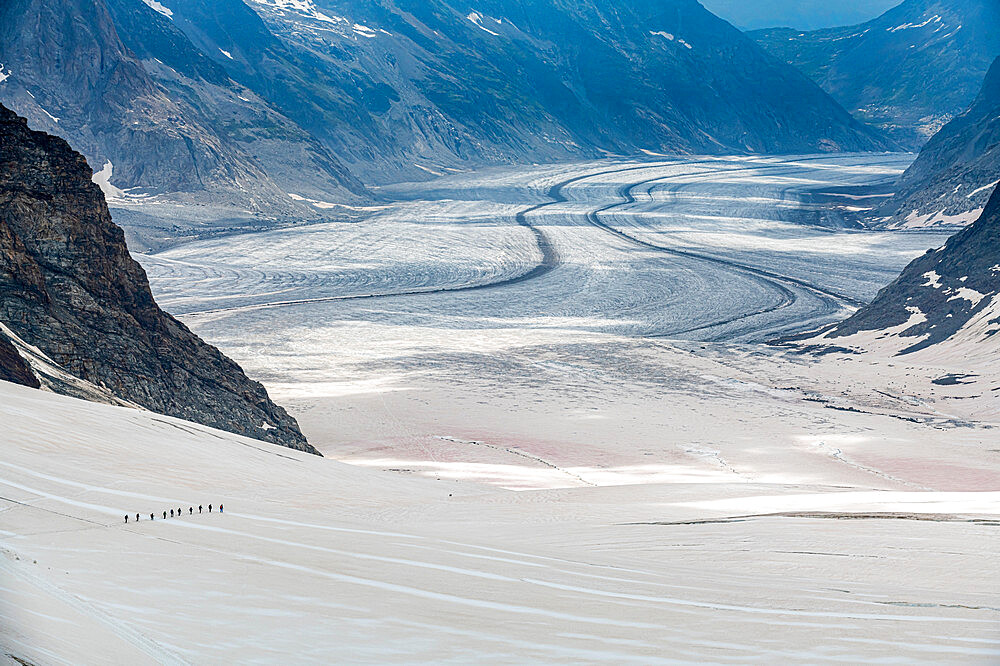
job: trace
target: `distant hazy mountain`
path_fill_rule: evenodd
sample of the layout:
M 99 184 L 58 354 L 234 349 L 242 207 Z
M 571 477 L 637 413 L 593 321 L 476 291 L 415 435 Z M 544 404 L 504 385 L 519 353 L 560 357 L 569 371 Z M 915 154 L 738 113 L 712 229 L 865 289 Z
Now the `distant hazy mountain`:
M 917 150 L 950 119 L 962 113 L 973 99 L 991 62 L 1000 52 L 1000 3 L 995 0 L 908 0 L 874 20 L 852 27 L 806 32 L 778 29 L 755 32 L 750 35 L 776 56 L 800 68 L 857 117 L 881 129 L 907 147 Z
M 874 301 L 824 336 L 825 340 L 835 342 L 848 336 L 875 332 L 870 338 L 872 345 L 894 347 L 905 354 L 947 341 L 953 344 L 965 345 L 968 352 L 989 341 L 995 350 L 1000 344 L 1000 267 L 1000 188 L 997 188 L 978 221 L 951 238 L 943 248 L 929 252 L 911 263 L 897 280 L 880 292 Z
M 899 0 L 785 0 L 702 0 L 702 4 L 709 10 L 743 30 L 751 30 L 781 26 L 792 27 L 802 30 L 811 30 L 857 24 L 872 19 L 898 4 Z
M 994 187 L 1000 179 L 1000 57 L 993 63 L 980 93 L 968 111 L 949 123 L 927 143 L 912 166 L 906 171 L 899 183 L 896 195 L 874 212 L 883 224 L 907 228 L 969 224 L 979 217 Z
M 857 122 L 807 77 L 776 59 L 693 0 L 639 0 L 624 5 L 614 0 L 484 0 L 474 5 L 458 0 L 35 0 L 9 0 L 0 6 L 0 98 L 38 127 L 68 138 L 91 162 L 118 189 L 140 188 L 131 195 L 176 191 L 198 194 L 264 214 L 301 215 L 318 210 L 304 201 L 345 202 L 364 194 L 356 176 L 377 183 L 484 164 L 569 159 L 641 152 L 796 152 L 885 149 L 883 137 Z
M 232 82 L 223 70 L 197 52 L 166 18 L 138 0 L 8 0 L 0 4 L 0 100 L 28 118 L 32 126 L 65 137 L 87 157 L 92 166 L 120 189 L 138 188 L 134 195 L 154 195 L 174 191 L 255 212 L 267 211 L 299 216 L 308 209 L 285 194 L 287 171 L 295 171 L 299 190 L 322 191 L 330 198 L 352 198 L 363 189 L 316 140 Z M 163 58 L 156 61 L 149 50 L 154 47 Z M 126 46 L 119 37 L 131 37 Z

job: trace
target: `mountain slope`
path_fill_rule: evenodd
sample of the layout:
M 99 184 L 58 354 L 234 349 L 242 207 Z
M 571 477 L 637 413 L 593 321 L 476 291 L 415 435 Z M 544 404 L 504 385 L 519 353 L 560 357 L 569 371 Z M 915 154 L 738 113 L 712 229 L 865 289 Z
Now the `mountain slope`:
M 931 251 L 912 262 L 894 282 L 880 292 L 873 302 L 823 336 L 825 340 L 850 342 L 852 338 L 868 339 L 870 345 L 895 347 L 901 355 L 944 343 L 964 345 L 968 354 L 972 348 L 987 349 L 996 357 L 1000 330 L 1000 186 L 995 190 L 979 220 L 951 238 L 941 249 Z
M 238 366 L 155 305 L 144 271 L 129 255 L 121 229 L 113 224 L 100 189 L 91 182 L 91 171 L 85 160 L 61 139 L 28 129 L 26 121 L 0 105 L 0 320 L 21 340 L 33 346 L 73 375 L 111 391 L 118 397 L 158 412 L 314 453 L 299 431 L 295 420 L 271 402 L 261 384 L 248 380 Z
M 983 211 L 994 186 L 1000 179 L 1000 56 L 994 62 L 978 96 L 968 111 L 949 123 L 929 141 L 913 164 L 900 179 L 895 195 L 873 213 L 883 225 L 909 228 L 967 224 L 975 220 Z
M 887 145 L 878 135 L 859 124 L 803 75 L 770 57 L 740 33 L 692 0 L 642 1 L 623 7 L 611 1 L 509 3 L 485 0 L 474 5 L 456 0 L 322 0 L 318 2 L 277 0 L 173 0 L 167 2 L 173 21 L 199 49 L 239 81 L 311 132 L 367 180 L 385 182 L 443 168 L 502 162 L 545 161 L 643 150 L 693 152 L 793 152 L 884 149 Z
M 916 150 L 950 119 L 964 112 L 975 96 L 990 64 L 1000 52 L 1000 4 L 993 0 L 908 0 L 874 20 L 856 26 L 805 32 L 788 29 L 763 30 L 749 34 L 761 45 L 779 58 L 796 66 L 816 81 L 839 102 L 859 118 L 881 129 L 905 146 Z
M 709 10 L 744 30 L 771 28 L 775 26 L 790 26 L 805 30 L 817 29 L 856 24 L 874 17 L 895 6 L 899 0 L 852 0 L 848 2 L 831 2 L 827 0 L 744 0 L 702 0 L 702 4 Z
M 5 74 L 0 85 L 0 101 L 29 118 L 33 126 L 66 138 L 115 186 L 106 190 L 137 204 L 152 195 L 180 193 L 179 201 L 197 201 L 238 208 L 254 214 L 302 216 L 308 209 L 286 195 L 281 177 L 287 169 L 276 168 L 269 158 L 282 153 L 301 154 L 304 159 L 287 158 L 300 180 L 331 199 L 350 200 L 363 190 L 317 141 L 259 101 L 241 92 L 222 70 L 188 44 L 184 35 L 169 25 L 169 20 L 137 0 L 13 0 L 0 4 L 0 58 Z M 120 191 L 134 189 L 145 198 L 126 197 Z M 119 31 L 133 37 L 127 47 L 120 38 Z M 258 156 L 251 148 L 265 146 Z M 143 47 L 137 54 L 128 46 Z

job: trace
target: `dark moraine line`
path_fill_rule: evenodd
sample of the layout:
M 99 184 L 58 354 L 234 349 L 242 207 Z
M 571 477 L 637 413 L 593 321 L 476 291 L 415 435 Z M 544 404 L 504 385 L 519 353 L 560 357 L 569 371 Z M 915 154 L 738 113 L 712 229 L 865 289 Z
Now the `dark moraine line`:
M 560 261 L 557 251 L 546 234 L 528 220 L 528 215 L 550 206 L 566 203 L 568 200 L 563 193 L 564 188 L 573 184 L 593 177 L 653 168 L 671 163 L 666 161 L 630 167 L 613 169 L 581 175 L 556 183 L 547 191 L 547 195 L 551 200 L 527 208 L 517 213 L 515 219 L 518 225 L 525 227 L 534 234 L 537 246 L 542 255 L 541 261 L 529 271 L 519 275 L 493 282 L 479 284 L 407 290 L 395 292 L 322 297 L 307 299 L 301 299 L 201 310 L 179 313 L 180 317 L 187 317 L 232 312 L 258 310 L 331 302 L 387 298 L 405 296 L 467 292 L 506 287 L 538 278 L 546 274 L 559 265 Z
M 668 337 L 682 335 L 715 328 L 790 307 L 797 301 L 797 295 L 785 285 L 793 285 L 815 294 L 825 306 L 813 316 L 819 316 L 836 312 L 844 304 L 857 307 L 865 306 L 866 302 L 814 285 L 804 280 L 731 260 L 691 251 L 667 247 L 638 238 L 605 223 L 600 219 L 601 215 L 615 209 L 636 203 L 634 192 L 637 188 L 654 183 L 666 182 L 679 177 L 688 177 L 690 173 L 675 176 L 661 176 L 622 187 L 619 191 L 620 201 L 588 213 L 586 217 L 590 224 L 635 245 L 655 251 L 719 265 L 738 273 L 746 274 L 764 282 L 780 293 L 783 299 L 776 304 L 719 321 L 684 329 L 648 335 L 644 337 Z M 753 166 L 747 170 L 770 170 L 788 166 L 783 164 Z M 722 338 L 731 338 L 733 334 L 727 333 Z M 705 164 L 709 162 L 694 162 L 690 164 Z

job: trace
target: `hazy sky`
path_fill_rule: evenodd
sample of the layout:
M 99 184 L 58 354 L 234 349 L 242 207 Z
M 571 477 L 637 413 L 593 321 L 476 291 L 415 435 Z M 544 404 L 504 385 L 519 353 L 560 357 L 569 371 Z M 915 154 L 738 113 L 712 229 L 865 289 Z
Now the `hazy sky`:
M 903 0 L 701 0 L 702 4 L 710 10 L 740 28 L 747 29 L 782 26 L 809 29 L 857 24 L 875 17 L 894 6 L 898 5 Z

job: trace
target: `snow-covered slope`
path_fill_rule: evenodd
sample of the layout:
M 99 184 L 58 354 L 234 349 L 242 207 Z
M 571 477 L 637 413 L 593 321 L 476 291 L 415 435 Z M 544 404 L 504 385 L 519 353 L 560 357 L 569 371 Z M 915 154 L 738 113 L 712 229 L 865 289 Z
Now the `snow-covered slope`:
M 78 401 L 0 382 L 0 419 L 4 424 L 0 482 L 0 650 L 27 663 L 403 663 L 439 661 L 670 663 L 674 661 L 872 661 L 888 656 L 915 661 L 991 659 L 1000 653 L 996 637 L 995 525 L 1000 509 L 996 492 L 937 492 L 915 488 L 831 461 L 832 479 L 856 477 L 871 485 L 827 487 L 809 470 L 788 469 L 784 483 L 750 483 L 727 472 L 697 477 L 703 459 L 690 457 L 691 483 L 576 488 L 516 493 L 458 481 L 410 478 L 362 469 L 150 413 Z

